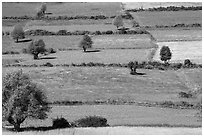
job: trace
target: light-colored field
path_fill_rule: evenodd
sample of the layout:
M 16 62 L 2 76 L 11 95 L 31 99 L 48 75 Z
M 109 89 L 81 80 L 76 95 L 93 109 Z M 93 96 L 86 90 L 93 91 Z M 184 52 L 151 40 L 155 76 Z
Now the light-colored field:
M 195 102 L 199 101 L 195 98 L 187 99 L 178 97 L 178 93 L 182 91 L 185 92 L 193 90 L 186 85 L 186 80 L 184 80 L 182 76 L 188 77 L 188 79 L 191 79 L 191 83 L 198 86 L 198 87 L 202 87 L 202 69 L 183 69 L 176 71 L 171 70 L 167 71 L 153 70 L 138 69 L 138 72 L 145 73 L 145 75 L 139 76 L 130 75 L 130 70 L 126 68 L 117 68 L 87 67 L 39 67 L 41 68 L 35 67 L 24 68 L 12 67 L 7 67 L 2 70 L 3 76 L 7 73 L 16 70 L 22 69 L 26 73 L 30 74 L 31 78 L 38 83 L 44 86 L 48 90 L 46 91 L 49 101 L 77 100 L 85 101 L 104 100 L 111 99 L 134 100 L 137 102 L 150 101 L 150 102 L 159 101 L 186 101 Z
M 174 29 L 163 29 L 151 30 L 147 30 L 158 40 L 156 41 L 161 42 L 178 41 L 202 41 L 202 30 L 201 28 L 187 29 L 178 28 Z
M 142 7 L 143 7 L 143 9 L 153 8 L 154 7 L 158 7 L 163 6 L 161 7 L 176 6 L 178 7 L 183 6 L 187 7 L 196 6 L 202 6 L 202 3 L 200 2 L 122 2 L 125 4 L 125 8 L 128 9 L 138 9 Z
M 65 15 L 69 16 L 84 15 L 105 15 L 109 16 L 114 15 L 120 10 L 120 3 L 108 2 L 88 2 L 90 3 L 84 2 L 71 2 L 59 3 L 53 2 L 55 3 L 49 2 L 51 3 L 47 3 L 47 11 L 48 13 L 52 13 L 53 16 Z M 12 3 L 7 2 L 3 2 L 2 5 L 2 16 L 22 16 L 26 15 L 31 16 L 35 16 L 37 12 L 37 9 L 40 7 L 41 3 L 31 2 L 33 3 L 28 2 Z
M 159 55 L 161 47 L 165 45 L 165 46 L 169 46 L 169 47 L 172 52 L 172 57 L 171 62 L 184 62 L 185 59 L 190 59 L 192 62 L 202 64 L 202 41 L 190 41 L 186 42 L 186 41 L 181 42 L 177 41 L 179 42 L 158 42 L 159 47 L 156 53 L 155 52 L 154 60 L 160 61 L 160 55 Z
M 135 19 L 135 20 L 139 22 L 141 26 L 147 26 L 164 25 L 173 25 L 182 23 L 187 24 L 199 23 L 202 24 L 202 11 L 175 11 L 177 12 L 172 11 L 168 12 L 164 11 L 160 12 L 150 12 L 146 11 L 144 12 L 138 12 L 132 13 L 132 14 Z

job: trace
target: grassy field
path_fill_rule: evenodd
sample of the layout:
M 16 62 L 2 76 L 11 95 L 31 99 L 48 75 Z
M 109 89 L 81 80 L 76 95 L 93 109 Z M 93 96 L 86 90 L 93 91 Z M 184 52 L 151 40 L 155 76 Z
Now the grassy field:
M 172 53 L 172 57 L 171 62 L 182 62 L 186 59 L 190 59 L 191 61 L 195 63 L 202 64 L 202 41 L 177 41 L 173 42 L 158 42 L 159 47 L 156 53 L 155 52 L 154 60 L 160 60 L 160 57 L 159 52 L 162 46 L 167 46 L 171 49 Z M 189 50 L 184 50 L 187 49 Z
M 93 68 L 86 67 L 82 68 L 78 67 L 55 67 L 49 68 L 50 67 L 31 68 L 33 67 L 26 68 L 10 67 L 8 68 L 2 68 L 3 76 L 7 73 L 16 70 L 23 69 L 23 71 L 29 74 L 33 80 L 42 85 L 47 89 L 47 94 L 49 101 L 77 100 L 82 101 L 89 101 L 100 100 L 115 99 L 134 100 L 138 102 L 149 101 L 179 101 L 184 100 L 178 97 L 178 93 L 182 91 L 184 92 L 191 91 L 187 85 L 186 87 L 186 81 L 180 76 L 184 75 L 190 79 L 190 82 L 199 87 L 201 87 L 202 79 L 202 69 L 183 69 L 176 71 L 171 70 L 167 71 L 153 70 L 149 70 L 139 69 L 138 71 L 146 74 L 142 76 L 134 76 L 129 74 L 129 70 L 125 68 L 111 68 L 91 67 Z M 194 102 L 199 101 L 195 98 L 190 99 L 184 99 L 186 101 L 190 101 Z
M 143 107 L 132 105 L 84 105 L 80 106 L 53 106 L 51 110 L 53 112 L 48 114 L 48 119 L 44 120 L 26 120 L 23 124 L 22 122 L 22 127 L 33 127 L 48 126 L 52 126 L 52 119 L 62 116 L 70 122 L 82 118 L 86 116 L 91 116 L 95 115 L 104 117 L 106 118 L 108 122 L 107 123 L 111 126 L 140 126 L 145 125 L 149 126 L 154 125 L 161 125 L 161 123 L 165 125 L 165 124 L 173 126 L 201 126 L 201 122 L 197 120 L 196 116 L 195 118 L 196 110 L 192 110 L 182 109 L 183 110 L 174 109 L 162 108 L 164 109 L 159 108 L 149 107 Z
M 53 2 L 55 3 L 49 2 L 51 3 L 47 3 L 47 11 L 48 13 L 52 13 L 53 16 L 65 15 L 69 16 L 84 15 L 104 15 L 111 16 L 116 14 L 118 10 L 119 12 L 120 10 L 120 3 L 106 2 L 107 3 L 99 2 L 93 2 L 89 3 L 83 2 L 76 2 L 70 3 L 72 2 L 59 3 Z M 2 15 L 3 16 L 22 16 L 24 15 L 33 16 L 37 13 L 37 9 L 40 7 L 41 3 L 31 2 L 33 3 L 28 2 L 14 3 L 3 2 L 2 5 L 2 10 L 4 11 Z
M 170 12 L 165 11 L 159 12 L 151 12 L 145 11 L 147 12 L 140 12 L 132 13 L 133 17 L 139 22 L 141 26 L 147 26 L 164 25 L 173 25 L 181 23 L 188 24 L 198 23 L 202 24 L 202 11 L 178 11 L 174 12 L 170 11 Z
M 96 35 L 92 37 L 93 44 L 93 48 L 95 49 L 100 48 L 105 49 L 109 49 L 120 48 L 118 49 L 124 48 L 124 49 L 128 48 L 145 49 L 153 48 L 156 46 L 152 44 L 151 45 L 149 36 L 144 34 L 145 35 L 141 35 L 137 34 L 139 35 Z M 55 49 L 79 49 L 78 45 L 83 36 L 79 35 L 76 35 L 72 36 L 27 36 L 27 39 L 43 39 L 47 47 L 49 48 L 51 47 Z M 11 37 L 7 36 L 3 37 L 2 38 L 3 47 L 2 45 L 2 51 L 8 51 L 10 50 L 17 51 L 19 52 L 29 44 L 29 42 L 23 42 L 15 43 L 13 39 Z

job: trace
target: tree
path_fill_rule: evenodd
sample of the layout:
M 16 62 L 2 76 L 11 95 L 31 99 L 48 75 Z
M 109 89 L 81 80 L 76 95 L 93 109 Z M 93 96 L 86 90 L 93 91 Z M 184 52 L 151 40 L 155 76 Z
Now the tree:
M 47 118 L 47 112 L 49 112 L 50 108 L 47 102 L 47 98 L 44 93 L 43 89 L 36 84 L 32 82 L 28 75 L 24 73 L 23 73 L 21 69 L 20 71 L 16 71 L 11 73 L 6 74 L 6 75 L 7 76 L 3 77 L 2 88 L 2 119 L 7 121 L 14 126 L 15 131 L 20 131 L 20 124 L 24 122 L 25 119 L 30 118 L 39 119 L 43 119 Z
M 119 26 L 120 27 L 124 25 L 123 20 L 121 15 L 117 16 L 116 16 L 113 21 L 113 26 L 114 24 L 117 28 L 117 30 Z
M 85 53 L 87 48 L 91 48 L 93 43 L 90 37 L 86 34 L 85 34 L 79 44 L 79 46 L 81 49 L 82 47 Z
M 42 18 L 44 16 L 47 9 L 46 3 L 42 3 L 41 7 L 38 9 L 36 16 L 38 18 Z
M 19 24 L 17 25 L 15 25 L 13 31 L 11 32 L 11 36 L 12 36 L 14 40 L 17 40 L 14 42 L 18 42 L 18 39 L 24 39 L 25 38 L 25 34 L 23 29 L 21 25 Z
M 28 53 L 29 53 L 33 54 L 34 58 L 34 59 L 38 59 L 38 55 L 39 53 L 43 53 L 46 52 L 45 45 L 44 41 L 41 39 L 33 41 L 29 44 L 28 49 Z
M 137 61 L 133 62 L 132 61 L 128 63 L 128 67 L 129 67 L 131 71 L 130 74 L 134 75 L 137 74 L 136 70 L 138 66 L 138 62 Z
M 160 50 L 160 58 L 163 62 L 164 60 L 165 65 L 167 62 L 167 61 L 171 59 L 172 55 L 172 54 L 168 46 L 163 46 Z
M 45 12 L 47 9 L 46 3 L 42 3 L 41 8 L 40 6 L 40 10 L 41 10 L 44 15 L 45 13 Z

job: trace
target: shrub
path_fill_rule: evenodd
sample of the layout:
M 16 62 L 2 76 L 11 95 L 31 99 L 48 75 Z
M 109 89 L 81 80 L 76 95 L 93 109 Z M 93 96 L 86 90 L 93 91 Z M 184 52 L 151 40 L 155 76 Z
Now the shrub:
M 33 54 L 34 58 L 34 59 L 38 59 L 38 54 L 41 53 L 45 53 L 46 49 L 45 48 L 45 44 L 43 40 L 41 39 L 33 41 L 32 41 L 28 47 L 28 52 L 32 54 Z
M 46 112 L 49 112 L 50 108 L 47 103 L 47 99 L 42 88 L 37 85 L 37 84 L 33 83 L 28 75 L 23 73 L 22 70 L 7 74 L 5 75 L 7 76 L 3 77 L 2 90 L 2 114 L 3 119 L 7 121 L 11 124 L 14 125 L 14 129 L 18 131 L 20 130 L 20 124 L 23 123 L 26 118 L 44 119 L 48 117 L 47 116 Z
M 52 64 L 48 62 L 44 64 L 43 65 L 43 66 L 52 67 L 53 67 L 53 64 Z
M 184 67 L 187 67 L 188 68 L 192 66 L 192 62 L 188 59 L 185 59 L 184 62 Z
M 71 127 L 71 123 L 69 123 L 66 119 L 61 117 L 62 118 L 58 118 L 57 116 L 57 118 L 52 120 L 52 124 L 53 122 L 52 127 L 55 129 L 60 128 L 64 128 Z
M 24 39 L 25 38 L 25 34 L 21 25 L 17 24 L 19 25 L 15 25 L 13 30 L 11 34 L 12 38 L 17 41 L 14 42 L 18 42 L 18 39 Z
M 137 74 L 136 70 L 138 66 L 138 62 L 137 61 L 133 62 L 132 61 L 128 63 L 128 69 L 129 67 L 131 71 L 130 74 L 134 74 L 132 75 Z
M 84 118 L 83 118 L 76 121 L 75 122 L 76 126 L 79 127 L 104 127 L 108 126 L 107 121 L 107 119 L 99 116 L 89 116 Z
M 60 30 L 55 34 L 60 35 L 66 35 L 67 34 L 67 30 Z
M 87 48 L 91 48 L 93 43 L 90 37 L 86 34 L 85 34 L 79 44 L 79 46 L 81 49 L 82 47 L 85 53 Z
M 179 92 L 179 97 L 184 98 L 191 98 L 193 95 L 190 93 L 183 92 Z
M 10 35 L 10 32 L 6 31 L 5 33 L 7 36 Z
M 163 46 L 160 51 L 160 58 L 163 62 L 164 60 L 165 65 L 167 62 L 167 61 L 171 59 L 172 54 L 168 46 Z

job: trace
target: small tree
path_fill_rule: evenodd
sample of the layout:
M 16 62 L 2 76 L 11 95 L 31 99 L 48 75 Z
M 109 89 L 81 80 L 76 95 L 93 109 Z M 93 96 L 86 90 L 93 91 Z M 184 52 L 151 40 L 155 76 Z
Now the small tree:
M 28 53 L 29 53 L 33 54 L 34 58 L 34 59 L 38 59 L 38 55 L 39 53 L 43 53 L 46 52 L 45 45 L 44 41 L 41 39 L 40 40 L 36 40 L 31 42 L 28 47 Z
M 84 49 L 83 50 L 85 53 L 87 48 L 91 48 L 93 43 L 90 37 L 86 34 L 85 34 L 79 44 L 79 47 Z
M 172 54 L 168 46 L 163 46 L 160 51 L 160 58 L 163 62 L 164 60 L 165 65 L 169 59 L 170 60 L 172 56 Z
M 25 38 L 25 34 L 23 29 L 21 25 L 19 24 L 17 25 L 15 25 L 13 31 L 12 30 L 11 35 L 14 40 L 17 40 L 14 42 L 18 42 L 18 39 L 24 39 Z
M 41 10 L 44 15 L 47 9 L 46 3 L 42 3 L 41 8 L 40 6 L 40 10 Z
M 2 119 L 7 121 L 11 124 L 14 125 L 14 129 L 17 131 L 20 131 L 20 124 L 24 122 L 25 119 L 30 118 L 39 119 L 43 119 L 47 118 L 47 112 L 49 112 L 50 108 L 47 103 L 47 99 L 42 88 L 41 88 L 36 84 L 32 82 L 28 75 L 23 73 L 22 70 L 11 73 L 8 73 L 4 78 L 3 76 L 2 91 Z
M 113 21 L 113 26 L 114 24 L 117 28 L 117 30 L 119 26 L 120 27 L 124 25 L 123 20 L 121 15 L 117 16 L 116 16 Z
M 136 70 L 138 66 L 138 62 L 137 61 L 133 62 L 132 61 L 128 63 L 128 67 L 129 67 L 131 71 L 130 74 L 134 75 L 137 74 Z

